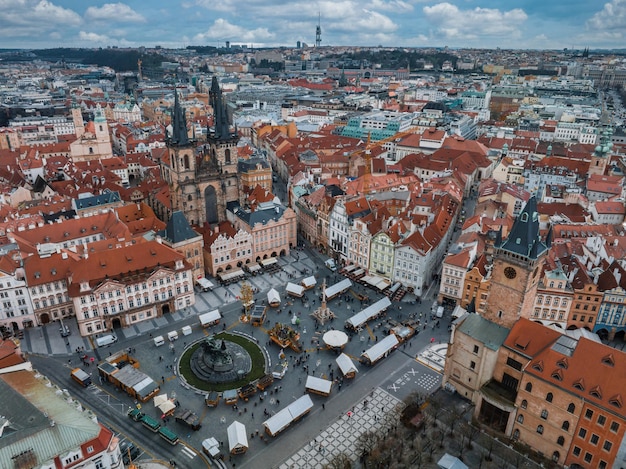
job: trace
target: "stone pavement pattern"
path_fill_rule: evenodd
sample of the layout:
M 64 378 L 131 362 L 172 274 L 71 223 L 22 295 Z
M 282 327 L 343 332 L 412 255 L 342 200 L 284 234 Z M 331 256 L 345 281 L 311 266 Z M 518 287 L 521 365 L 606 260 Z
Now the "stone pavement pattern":
M 392 412 L 401 401 L 380 388 L 375 388 L 370 395 L 356 404 L 351 416 L 346 413 L 336 420 L 314 440 L 301 448 L 285 462 L 278 467 L 282 469 L 319 468 L 327 464 L 337 455 L 344 453 L 355 462 L 357 458 L 357 453 L 355 449 L 360 436 L 367 431 L 377 432 L 387 425 L 386 414 Z M 367 400 L 367 407 L 363 405 Z

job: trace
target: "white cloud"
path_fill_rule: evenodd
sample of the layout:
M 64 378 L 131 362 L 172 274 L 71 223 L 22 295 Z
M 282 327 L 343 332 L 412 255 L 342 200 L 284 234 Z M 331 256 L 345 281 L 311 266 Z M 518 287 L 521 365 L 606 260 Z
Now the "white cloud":
M 144 16 L 136 12 L 129 6 L 123 3 L 110 3 L 102 5 L 101 7 L 88 7 L 85 13 L 85 18 L 90 20 L 101 21 L 135 22 L 145 22 L 146 20 Z
M 587 27 L 595 30 L 600 33 L 609 30 L 622 30 L 626 29 L 626 0 L 612 0 L 612 1 L 604 5 L 603 9 L 593 15 L 587 22 Z
M 193 39 L 199 41 L 210 39 L 219 40 L 230 40 L 246 42 L 263 43 L 274 39 L 274 34 L 269 32 L 266 28 L 259 28 L 252 30 L 248 30 L 240 26 L 233 24 L 222 18 L 218 18 L 205 33 L 197 34 Z
M 424 14 L 437 31 L 446 38 L 476 38 L 482 36 L 497 36 L 501 37 L 520 34 L 518 29 L 528 18 L 527 14 L 521 9 L 515 9 L 507 11 L 477 7 L 471 10 L 461 10 L 456 6 L 445 2 L 422 8 Z
M 99 34 L 92 32 L 79 31 L 79 39 L 83 41 L 99 43 L 110 43 L 110 39 L 108 36 Z
M 0 0 L 0 37 L 11 37 L 34 36 L 61 28 L 65 29 L 80 24 L 82 20 L 80 16 L 73 10 L 61 7 L 47 0 Z

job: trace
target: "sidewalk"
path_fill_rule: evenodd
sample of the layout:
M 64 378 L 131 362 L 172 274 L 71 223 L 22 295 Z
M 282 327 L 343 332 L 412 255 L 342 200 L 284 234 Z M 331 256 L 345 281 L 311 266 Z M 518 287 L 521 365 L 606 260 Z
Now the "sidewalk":
M 352 410 L 345 413 L 322 432 L 312 441 L 301 448 L 287 460 L 279 466 L 280 469 L 303 468 L 319 468 L 327 464 L 335 457 L 342 453 L 355 462 L 357 458 L 357 443 L 361 435 L 369 431 L 377 432 L 388 425 L 388 420 L 384 416 L 389 413 L 394 414 L 393 410 L 401 401 L 380 388 L 375 388 L 367 397 L 355 404 Z

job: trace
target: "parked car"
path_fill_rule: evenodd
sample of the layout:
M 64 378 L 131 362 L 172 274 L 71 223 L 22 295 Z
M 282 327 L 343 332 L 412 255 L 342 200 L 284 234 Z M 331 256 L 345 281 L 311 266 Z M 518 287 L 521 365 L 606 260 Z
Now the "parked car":
M 135 460 L 140 454 L 140 450 L 131 442 L 126 440 L 120 443 L 120 450 L 122 455 L 122 459 L 125 465 L 129 464 L 131 460 Z

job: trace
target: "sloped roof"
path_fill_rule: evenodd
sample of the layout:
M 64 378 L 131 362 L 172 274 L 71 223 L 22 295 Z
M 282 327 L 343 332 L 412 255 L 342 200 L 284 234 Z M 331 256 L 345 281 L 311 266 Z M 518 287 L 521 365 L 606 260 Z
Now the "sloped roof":
M 515 221 L 507 239 L 499 247 L 504 250 L 532 259 L 536 259 L 549 248 L 539 239 L 539 221 L 536 200 L 533 195 L 529 200 Z
M 200 235 L 193 230 L 182 211 L 174 211 L 172 214 L 164 230 L 159 232 L 159 235 L 173 244 L 177 244 L 185 241 L 199 237 Z
M 467 314 L 461 323 L 457 326 L 456 330 L 471 337 L 476 340 L 484 344 L 484 346 L 492 350 L 497 351 L 504 342 L 510 331 L 509 329 L 488 320 L 477 314 Z

